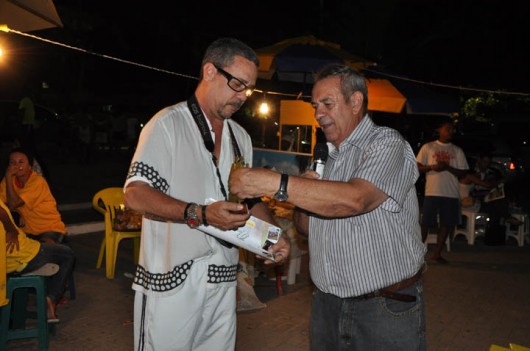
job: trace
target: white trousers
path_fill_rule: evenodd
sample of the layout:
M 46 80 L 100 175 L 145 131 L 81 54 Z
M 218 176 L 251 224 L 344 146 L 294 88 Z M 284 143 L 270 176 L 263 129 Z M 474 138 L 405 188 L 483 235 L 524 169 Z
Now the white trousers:
M 174 295 L 163 297 L 148 296 L 136 291 L 134 307 L 134 337 L 135 351 L 229 351 L 235 349 L 236 327 L 236 286 L 228 286 L 221 284 L 207 284 L 207 269 L 192 269 L 181 290 Z M 195 262 L 200 265 L 207 262 Z

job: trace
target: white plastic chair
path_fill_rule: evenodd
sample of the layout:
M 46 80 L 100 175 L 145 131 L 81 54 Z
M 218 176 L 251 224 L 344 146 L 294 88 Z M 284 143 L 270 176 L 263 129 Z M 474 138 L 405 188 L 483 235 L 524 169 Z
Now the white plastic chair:
M 530 241 L 530 230 L 529 219 L 527 214 L 512 214 L 511 216 L 523 222 L 523 223 L 516 228 L 512 229 L 514 226 L 509 223 L 505 223 L 506 229 L 506 241 L 510 237 L 514 238 L 517 242 L 520 247 L 524 245 L 525 240 Z
M 464 235 L 467 239 L 469 245 L 474 245 L 474 242 L 477 236 L 484 235 L 486 225 L 489 220 L 488 214 L 479 212 L 475 212 L 464 210 L 462 210 L 461 215 L 466 217 L 466 224 L 465 228 L 459 227 L 455 229 L 453 240 L 455 239 L 457 235 Z

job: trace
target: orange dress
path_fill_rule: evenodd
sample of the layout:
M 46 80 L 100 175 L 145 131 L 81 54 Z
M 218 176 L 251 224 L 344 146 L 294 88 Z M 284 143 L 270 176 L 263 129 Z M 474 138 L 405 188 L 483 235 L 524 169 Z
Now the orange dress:
M 61 216 L 57 209 L 57 203 L 51 192 L 47 182 L 42 176 L 32 171 L 25 185 L 20 187 L 14 178 L 14 187 L 15 191 L 25 204 L 17 209 L 23 220 L 22 230 L 28 234 L 37 235 L 47 232 L 54 232 L 66 234 L 67 230 L 65 225 L 62 221 Z M 6 187 L 6 178 L 4 177 L 0 184 L 0 198 L 4 203 L 7 202 Z

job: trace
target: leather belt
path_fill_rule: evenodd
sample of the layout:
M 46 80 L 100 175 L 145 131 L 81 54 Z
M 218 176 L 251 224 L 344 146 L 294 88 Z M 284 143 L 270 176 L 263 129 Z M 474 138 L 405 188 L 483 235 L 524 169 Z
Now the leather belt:
M 424 268 L 423 266 L 415 275 L 411 277 L 389 286 L 360 296 L 352 297 L 356 300 L 361 300 L 373 298 L 378 297 L 382 297 L 404 302 L 412 302 L 416 301 L 416 296 L 412 295 L 398 293 L 395 292 L 410 286 L 418 281 L 422 276 Z

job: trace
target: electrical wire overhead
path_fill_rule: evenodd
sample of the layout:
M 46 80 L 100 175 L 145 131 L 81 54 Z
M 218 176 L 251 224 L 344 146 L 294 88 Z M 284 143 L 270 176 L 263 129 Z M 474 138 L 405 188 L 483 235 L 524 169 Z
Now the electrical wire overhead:
M 87 54 L 119 62 L 128 64 L 162 73 L 170 74 L 184 78 L 197 80 L 200 78 L 192 76 L 155 67 L 116 57 L 95 52 L 43 38 L 38 36 L 22 32 L 14 29 L 8 28 L 8 26 L 0 24 L 0 31 L 17 34 L 23 36 L 38 40 L 51 44 L 78 51 Z M 416 83 L 431 86 L 470 92 L 484 93 L 488 93 L 500 95 L 510 95 L 526 97 L 530 97 L 530 92 L 523 92 L 496 90 L 464 87 L 430 82 L 379 72 L 375 72 L 381 75 Z M 310 96 L 297 94 L 293 94 L 273 91 L 265 91 L 257 89 L 254 91 L 274 95 L 278 95 L 290 97 L 295 99 L 306 98 L 310 98 Z M 365 71 L 370 71 L 370 68 L 364 68 Z

